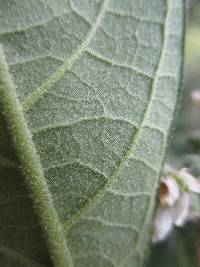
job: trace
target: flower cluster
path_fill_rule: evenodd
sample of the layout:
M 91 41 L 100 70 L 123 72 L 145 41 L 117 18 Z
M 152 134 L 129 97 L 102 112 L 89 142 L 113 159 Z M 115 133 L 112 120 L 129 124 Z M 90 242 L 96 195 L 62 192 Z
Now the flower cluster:
M 184 168 L 177 172 L 175 171 L 169 171 L 161 180 L 159 195 L 159 205 L 155 217 L 153 227 L 153 234 L 152 241 L 156 242 L 164 240 L 168 235 L 172 229 L 174 225 L 178 226 L 182 226 L 188 217 L 190 200 L 189 193 L 191 191 L 196 193 L 200 193 L 200 181 L 191 175 L 186 168 Z

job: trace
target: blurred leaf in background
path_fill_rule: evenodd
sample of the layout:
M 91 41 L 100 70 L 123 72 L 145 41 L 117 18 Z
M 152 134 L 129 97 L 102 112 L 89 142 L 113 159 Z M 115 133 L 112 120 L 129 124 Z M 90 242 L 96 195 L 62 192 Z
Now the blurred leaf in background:
M 198 227 L 198 221 L 189 222 L 182 228 L 175 228 L 166 241 L 160 243 L 156 245 L 152 248 L 150 261 L 148 267 L 195 267 L 199 266 L 197 262 L 196 256 L 196 249 L 198 245 L 199 240 L 196 240 L 197 233 L 200 234 Z

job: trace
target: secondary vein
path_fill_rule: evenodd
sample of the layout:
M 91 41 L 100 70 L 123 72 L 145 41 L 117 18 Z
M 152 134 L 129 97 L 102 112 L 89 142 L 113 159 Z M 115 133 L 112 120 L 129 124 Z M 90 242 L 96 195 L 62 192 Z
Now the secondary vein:
M 49 79 L 45 81 L 42 85 L 33 92 L 33 94 L 28 97 L 22 104 L 23 111 L 26 112 L 33 106 L 35 102 L 37 102 L 40 97 L 46 92 L 60 79 L 64 76 L 65 72 L 71 69 L 74 64 L 80 57 L 92 39 L 99 27 L 104 16 L 106 12 L 106 8 L 108 0 L 104 0 L 101 6 L 99 13 L 95 22 L 90 30 L 87 35 L 85 39 L 82 43 L 78 48 L 78 49 L 66 62 L 55 72 L 51 75 Z
M 110 188 L 115 181 L 133 153 L 133 149 L 137 141 L 140 134 L 146 123 L 147 116 L 151 107 L 154 97 L 155 89 L 155 85 L 157 81 L 157 75 L 162 57 L 162 55 L 164 47 L 164 43 L 161 52 L 160 61 L 158 62 L 157 69 L 155 72 L 150 95 L 149 101 L 147 105 L 143 114 L 142 120 L 140 125 L 137 129 L 136 133 L 132 138 L 130 145 L 121 161 L 120 162 L 118 166 L 114 171 L 112 175 L 108 178 L 108 181 L 101 190 L 101 191 L 96 194 L 81 210 L 79 210 L 77 214 L 64 224 L 64 227 L 67 232 L 73 225 L 77 223 L 81 216 L 85 214 L 88 211 L 90 207 L 96 203 L 105 193 L 108 188 Z
M 151 213 L 154 206 L 154 199 L 155 195 L 151 194 L 150 200 L 144 216 L 144 222 L 142 226 L 141 230 L 136 240 L 135 247 L 136 248 L 131 248 L 119 264 L 119 266 L 124 266 L 125 262 L 127 261 L 129 256 L 134 252 L 139 252 L 140 247 L 140 243 L 147 225 L 150 220 Z M 159 63 L 156 72 L 156 74 L 154 82 L 154 86 L 155 88 L 158 81 L 159 74 L 158 76 L 158 74 L 160 70 L 162 67 L 163 60 L 164 58 L 164 54 L 167 48 L 167 43 L 168 39 L 167 36 L 169 36 L 168 30 L 167 27 L 171 14 L 170 13 L 172 7 L 171 6 L 173 2 L 173 0 L 167 0 L 167 8 L 164 26 L 164 32 L 163 37 L 164 41 Z M 167 138 L 169 134 L 171 128 L 170 126 L 166 134 L 162 151 L 161 156 L 162 160 L 160 166 L 162 167 L 164 160 L 164 153 L 167 143 Z M 158 173 L 154 183 L 153 186 L 153 193 L 156 191 L 158 179 L 159 177 L 159 173 Z M 181 77 L 179 80 L 179 88 L 178 95 L 180 92 L 181 86 Z M 183 0 L 183 13 L 184 15 L 185 7 L 185 0 Z M 183 39 L 184 37 L 184 24 L 182 29 L 183 35 Z M 175 107 L 172 111 L 173 115 L 175 111 Z M 183 54 L 184 52 L 184 48 L 182 48 Z M 181 68 L 180 71 L 182 71 Z M 176 107 L 176 105 L 173 106 Z

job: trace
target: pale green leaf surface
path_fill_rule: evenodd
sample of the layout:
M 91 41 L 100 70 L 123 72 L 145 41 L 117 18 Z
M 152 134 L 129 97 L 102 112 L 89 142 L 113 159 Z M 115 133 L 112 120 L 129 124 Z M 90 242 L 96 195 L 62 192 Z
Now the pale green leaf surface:
M 168 135 L 177 99 L 181 73 L 184 5 L 182 0 L 173 1 L 109 0 L 99 1 L 87 0 L 55 1 L 51 0 L 19 1 L 0 1 L 0 38 L 16 91 L 15 97 L 8 73 L 3 79 L 1 90 L 3 109 L 28 187 L 41 223 L 50 253 L 56 267 L 84 267 L 88 266 L 103 267 L 119 267 L 141 266 L 150 236 L 149 231 L 154 204 L 154 199 L 158 177 L 162 163 Z M 21 253 L 27 253 L 27 257 L 43 262 L 40 256 L 36 257 L 34 247 L 31 255 L 26 248 Z M 30 219 L 29 210 L 26 206 L 26 217 Z M 1 237 L 1 244 L 6 244 L 6 239 Z M 31 240 L 29 247 L 34 246 L 35 240 Z M 12 244 L 8 244 L 8 249 L 12 248 Z M 1 75 L 5 72 L 3 65 Z M 12 157 L 10 152 L 7 158 Z M 5 64 L 3 59 L 0 64 Z

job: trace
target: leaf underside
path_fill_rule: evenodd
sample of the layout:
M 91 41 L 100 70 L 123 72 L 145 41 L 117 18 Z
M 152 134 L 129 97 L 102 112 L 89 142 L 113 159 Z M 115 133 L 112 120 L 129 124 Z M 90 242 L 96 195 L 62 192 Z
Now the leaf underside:
M 34 0 L 2 1 L 0 3 L 0 41 L 7 60 L 1 59 L 0 88 L 2 92 L 0 126 L 0 184 L 0 266 L 51 266 L 50 257 L 55 267 L 130 267 L 143 265 L 150 234 L 150 227 L 158 178 L 162 164 L 169 131 L 178 95 L 182 65 L 182 54 L 184 7 L 183 0 L 141 0 L 95 0 Z M 65 241 L 54 243 L 53 237 Z M 37 188 L 37 181 L 42 184 L 44 188 Z M 15 104 L 9 106 L 10 97 Z M 6 73 L 6 63 L 10 74 Z M 25 145 L 26 137 L 30 142 Z M 11 96 L 7 96 L 10 89 Z

